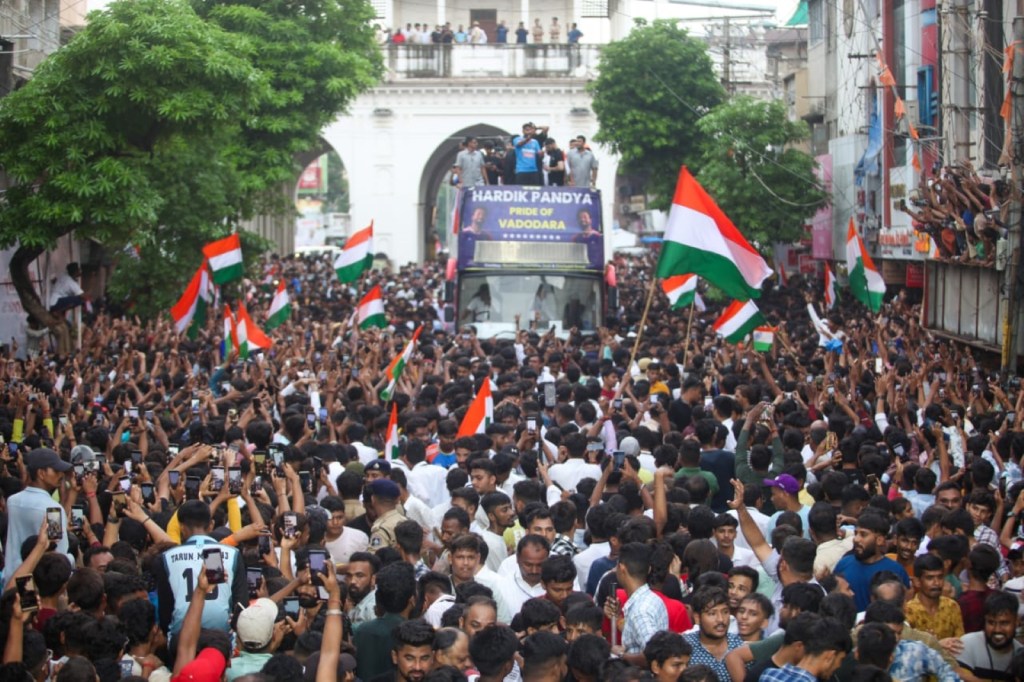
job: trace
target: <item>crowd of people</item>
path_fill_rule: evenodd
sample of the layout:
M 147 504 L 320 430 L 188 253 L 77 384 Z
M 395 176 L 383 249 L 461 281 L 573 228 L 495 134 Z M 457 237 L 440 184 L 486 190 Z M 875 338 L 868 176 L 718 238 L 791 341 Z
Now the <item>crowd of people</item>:
M 542 682 L 1024 679 L 1018 613 L 1024 580 L 1023 407 L 1019 381 L 1002 382 L 971 349 L 934 337 L 917 323 L 918 311 L 902 291 L 876 317 L 845 299 L 832 311 L 821 310 L 820 283 L 793 277 L 786 287 L 767 290 L 758 305 L 778 330 L 769 353 L 723 343 L 711 326 L 720 305 L 691 318 L 656 296 L 644 329 L 639 328 L 653 264 L 651 258 L 616 256 L 621 305 L 597 332 L 557 337 L 524 329 L 508 339 L 478 338 L 472 325 L 447 330 L 435 297 L 443 283 L 443 266 L 432 263 L 365 275 L 384 289 L 389 327 L 362 331 L 350 323 L 358 288 L 337 283 L 329 261 L 312 257 L 268 258 L 260 276 L 229 288 L 259 320 L 280 279 L 287 281 L 295 309 L 289 322 L 274 331 L 274 346 L 239 358 L 213 321 L 194 339 L 175 335 L 168 320 L 144 322 L 104 300 L 86 315 L 82 349 L 68 357 L 7 345 L 2 366 L 0 501 L 5 589 L 0 599 L 3 680 L 73 682 L 153 681 Z M 493 417 L 481 432 L 462 431 L 471 402 L 486 382 L 493 396 Z M 386 369 L 421 324 L 424 328 L 385 402 Z
M 937 252 L 934 256 L 940 260 L 966 262 L 990 266 L 995 264 L 997 255 L 997 243 L 1008 236 L 1007 222 L 1008 218 L 1010 185 L 1002 179 L 981 178 L 968 161 L 956 165 L 944 167 L 931 178 L 922 174 L 920 183 L 909 204 L 903 200 L 900 208 L 912 218 L 914 230 L 929 236 Z
M 500 20 L 493 29 L 494 35 L 489 35 L 486 29 L 476 20 L 472 21 L 468 29 L 462 23 L 453 29 L 451 22 L 434 25 L 433 30 L 428 23 L 406 23 L 405 28 L 397 27 L 393 30 L 378 26 L 377 39 L 382 44 L 417 45 L 459 45 L 463 44 L 478 45 L 492 42 L 500 45 L 513 43 L 522 45 L 529 44 L 563 44 L 563 28 L 556 16 L 546 29 L 539 17 L 529 29 L 520 21 L 514 30 L 510 29 L 504 20 Z M 578 44 L 583 36 L 576 23 L 571 23 L 565 34 L 564 44 Z

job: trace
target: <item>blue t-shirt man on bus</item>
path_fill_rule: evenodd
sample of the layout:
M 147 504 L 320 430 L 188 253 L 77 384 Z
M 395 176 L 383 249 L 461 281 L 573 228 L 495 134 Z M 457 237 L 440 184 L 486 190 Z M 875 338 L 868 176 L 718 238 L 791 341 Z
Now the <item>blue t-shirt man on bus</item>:
M 541 145 L 534 136 L 536 129 L 532 123 L 527 123 L 522 126 L 523 135 L 514 137 L 513 142 L 516 158 L 515 173 L 516 185 L 539 186 L 543 185 L 543 176 L 539 169 L 538 158 L 541 153 Z

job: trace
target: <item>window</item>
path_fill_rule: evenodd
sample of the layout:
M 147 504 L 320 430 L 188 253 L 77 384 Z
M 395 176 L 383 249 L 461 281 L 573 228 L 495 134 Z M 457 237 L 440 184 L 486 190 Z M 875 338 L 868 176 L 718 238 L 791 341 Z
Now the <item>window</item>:
M 582 0 L 581 13 L 581 18 L 609 18 L 609 9 L 608 0 Z
M 809 0 L 808 7 L 809 43 L 813 45 L 819 42 L 824 38 L 825 30 L 824 0 Z

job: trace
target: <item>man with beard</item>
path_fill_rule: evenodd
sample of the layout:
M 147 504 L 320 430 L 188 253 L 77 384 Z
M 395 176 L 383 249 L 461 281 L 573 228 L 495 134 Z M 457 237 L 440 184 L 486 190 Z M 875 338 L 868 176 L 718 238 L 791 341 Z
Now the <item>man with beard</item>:
M 942 595 L 945 578 L 944 562 L 938 557 L 931 554 L 925 554 L 916 558 L 913 565 L 915 596 L 907 602 L 905 608 L 907 621 L 913 628 L 934 634 L 939 640 L 962 637 L 965 632 L 960 608 L 956 601 Z
M 961 677 L 968 682 L 984 680 L 1012 680 L 1013 676 L 1010 670 L 1011 662 L 1015 654 L 1024 647 L 1014 639 L 1018 621 L 1018 598 L 1006 592 L 994 592 L 987 597 L 984 604 L 984 631 L 970 633 L 961 637 L 964 647 L 957 660 L 961 667 Z
M 844 557 L 836 565 L 834 573 L 843 575 L 853 591 L 858 610 L 862 611 L 867 608 L 870 601 L 870 587 L 873 576 L 880 571 L 893 571 L 905 585 L 909 586 L 909 578 L 906 572 L 898 562 L 884 556 L 883 552 L 890 525 L 887 516 L 870 510 L 861 514 L 857 521 L 853 544 L 853 553 Z
M 371 680 L 376 677 L 394 673 L 397 665 L 391 651 L 398 649 L 398 640 L 394 637 L 399 625 L 408 620 L 410 613 L 415 606 L 416 584 L 414 569 L 408 562 L 399 561 L 383 567 L 376 576 L 377 591 L 376 596 L 376 606 L 381 616 L 355 627 L 353 633 L 353 642 L 358 652 L 357 676 L 362 680 Z M 432 660 L 432 637 L 426 646 L 428 661 Z
M 396 669 L 374 677 L 368 682 L 422 682 L 426 675 L 433 667 L 434 658 L 433 645 L 435 635 L 434 628 L 421 618 L 400 623 L 393 631 L 394 644 L 390 655 Z M 360 658 L 365 654 L 360 650 Z
M 353 627 L 371 620 L 375 617 L 376 596 L 375 589 L 375 576 L 382 566 L 380 560 L 376 555 L 366 552 L 359 552 L 352 554 L 345 570 L 346 582 L 348 589 L 348 596 L 352 605 L 347 613 Z
M 695 593 L 691 603 L 694 618 L 698 626 L 698 632 L 690 633 L 683 636 L 692 648 L 690 666 L 706 665 L 714 671 L 720 680 L 732 679 L 726 667 L 724 660 L 727 654 L 743 644 L 739 635 L 728 633 L 730 618 L 728 596 L 725 590 L 715 587 L 702 587 Z

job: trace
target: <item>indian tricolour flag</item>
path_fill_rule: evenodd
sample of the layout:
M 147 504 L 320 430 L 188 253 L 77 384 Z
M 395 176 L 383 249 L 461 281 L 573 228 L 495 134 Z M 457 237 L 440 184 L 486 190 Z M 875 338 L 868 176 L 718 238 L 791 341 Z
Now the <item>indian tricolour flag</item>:
M 357 281 L 363 272 L 369 269 L 372 265 L 373 229 L 373 221 L 370 225 L 352 235 L 347 241 L 342 252 L 338 256 L 334 263 L 334 268 L 340 282 L 347 283 Z
M 244 271 L 240 238 L 237 233 L 228 237 L 209 244 L 203 247 L 203 252 L 207 259 L 213 276 L 214 283 L 220 285 L 243 277 Z
M 684 167 L 680 171 L 679 179 L 667 223 L 656 275 L 662 279 L 681 274 L 697 274 L 733 298 L 743 301 L 760 296 L 762 284 L 773 272 L 757 251 L 748 242 L 714 201 Z
M 671 305 L 672 309 L 684 308 L 694 302 L 697 290 L 698 277 L 693 274 L 686 274 L 669 277 L 662 281 L 662 287 Z
M 388 382 L 387 386 L 381 391 L 380 396 L 382 400 L 387 401 L 391 399 L 397 382 L 415 350 L 417 342 L 423 327 L 421 324 L 414 332 L 414 334 L 401 353 L 394 358 L 386 369 L 385 375 Z
M 876 313 L 880 310 L 886 287 L 881 275 L 867 252 L 851 218 L 849 223 L 846 249 L 847 265 L 850 287 L 854 297 Z
M 388 424 L 384 454 L 384 458 L 389 459 L 398 459 L 400 455 L 400 444 L 398 432 L 398 422 L 397 403 L 393 403 L 392 406 Z
M 363 298 L 360 302 L 357 309 L 357 323 L 360 329 L 366 329 L 372 327 L 377 327 L 382 328 L 387 325 L 381 289 L 379 285 L 375 285 Z
M 272 341 L 258 327 L 252 319 L 243 303 L 239 302 L 236 317 L 236 324 L 235 328 L 240 357 L 244 359 L 248 358 L 250 352 L 254 349 L 266 349 L 272 345 Z
M 188 337 L 192 339 L 196 338 L 199 329 L 205 325 L 207 317 L 207 310 L 212 301 L 212 292 L 210 282 L 209 273 L 204 262 L 193 276 L 181 297 L 171 309 L 171 315 L 174 321 L 175 331 L 179 334 L 186 331 Z
M 267 330 L 271 330 L 286 322 L 291 313 L 291 306 L 284 279 L 281 279 L 275 294 L 270 304 L 266 326 Z
M 766 324 L 766 320 L 752 301 L 734 301 L 714 323 L 713 328 L 717 334 L 725 338 L 726 342 L 737 343 L 741 341 L 758 327 Z
M 476 396 L 465 413 L 456 437 L 459 438 L 484 432 L 493 419 L 493 401 L 489 379 L 485 378 L 482 382 Z
M 234 317 L 229 306 L 225 303 L 223 315 L 223 338 L 221 346 L 221 357 L 226 359 L 232 348 L 238 350 L 239 346 Z
M 761 352 L 769 352 L 773 346 L 774 338 L 775 328 L 771 327 L 756 327 L 753 332 L 753 350 Z
M 837 296 L 835 278 L 830 266 L 826 263 L 824 273 L 824 283 L 825 281 L 824 292 L 825 306 L 828 311 L 835 306 Z

